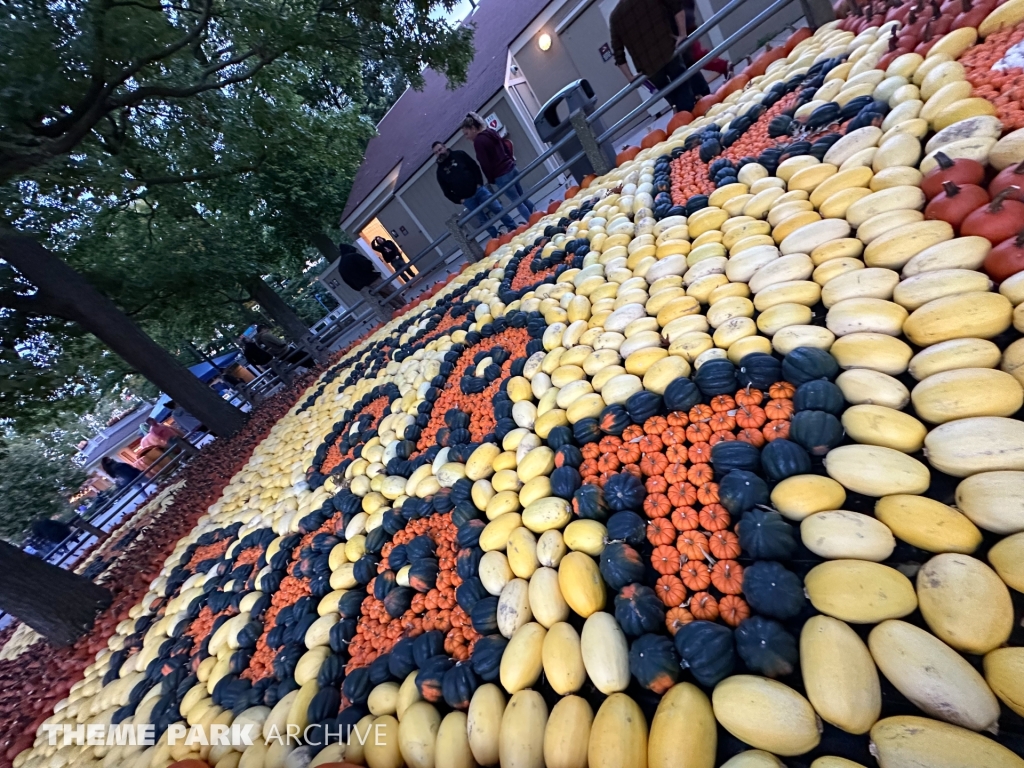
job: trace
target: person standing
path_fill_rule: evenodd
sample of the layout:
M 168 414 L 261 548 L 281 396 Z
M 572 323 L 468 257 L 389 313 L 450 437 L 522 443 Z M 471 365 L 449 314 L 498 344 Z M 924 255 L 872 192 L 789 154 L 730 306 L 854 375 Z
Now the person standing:
M 193 416 L 183 407 L 179 405 L 173 400 L 169 400 L 165 403 L 165 407 L 169 409 L 176 425 L 185 434 L 187 434 L 204 427 L 201 421 Z
M 467 213 L 486 203 L 485 209 L 475 215 L 476 221 L 481 226 L 485 225 L 492 238 L 504 233 L 499 231 L 493 224 L 487 225 L 488 219 L 501 213 L 502 207 L 497 199 L 493 198 L 486 186 L 479 166 L 465 151 L 449 149 L 440 141 L 432 143 L 432 151 L 436 158 L 437 168 L 437 180 L 445 197 L 454 203 L 464 205 Z M 512 231 L 516 226 L 515 221 L 506 213 L 501 219 L 505 231 Z
M 635 67 L 660 90 L 687 70 L 682 58 L 675 53 L 676 48 L 687 35 L 687 0 L 619 0 L 609 19 L 612 53 L 616 64 L 630 82 L 634 79 L 625 55 L 627 50 Z M 667 94 L 665 98 L 676 111 L 691 111 L 699 97 L 708 94 L 710 90 L 702 74 L 698 70 L 686 81 Z
M 471 112 L 467 114 L 461 126 L 464 136 L 473 143 L 478 162 L 484 175 L 497 192 L 518 175 L 514 154 L 514 148 L 510 140 L 502 137 L 493 129 L 488 127 L 479 115 Z M 504 192 L 509 202 L 515 204 L 524 221 L 528 221 L 536 206 L 525 195 L 521 184 L 518 181 Z
M 109 457 L 103 457 L 100 462 L 103 470 L 114 482 L 118 488 L 128 485 L 138 479 L 143 475 L 142 471 L 124 462 L 119 461 Z
M 153 447 L 166 448 L 169 442 L 176 437 L 182 436 L 180 432 L 174 428 L 159 422 L 154 417 L 148 417 L 145 422 L 149 428 L 140 443 L 140 450 L 144 451 Z

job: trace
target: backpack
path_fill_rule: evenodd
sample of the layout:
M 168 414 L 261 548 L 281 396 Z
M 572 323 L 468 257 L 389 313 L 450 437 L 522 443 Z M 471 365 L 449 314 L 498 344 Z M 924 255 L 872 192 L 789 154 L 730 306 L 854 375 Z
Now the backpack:
M 514 146 L 511 140 L 507 136 L 502 138 L 502 143 L 511 159 L 515 162 Z

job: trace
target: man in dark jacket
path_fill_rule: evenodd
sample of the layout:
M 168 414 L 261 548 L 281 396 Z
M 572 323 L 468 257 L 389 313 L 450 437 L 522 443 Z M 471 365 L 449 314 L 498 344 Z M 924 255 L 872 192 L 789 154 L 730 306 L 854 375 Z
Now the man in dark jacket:
M 619 0 L 609 19 L 612 53 L 616 64 L 629 81 L 635 79 L 625 58 L 627 50 L 640 74 L 645 75 L 659 90 L 686 71 L 686 66 L 681 58 L 675 54 L 676 47 L 687 35 L 687 12 L 692 3 L 685 0 Z M 697 99 L 709 93 L 709 88 L 701 73 L 696 71 L 692 77 L 664 96 L 676 111 L 691 111 Z
M 477 113 L 468 113 L 461 126 L 464 136 L 473 143 L 478 162 L 485 176 L 496 192 L 514 179 L 518 174 L 510 140 L 503 138 L 492 128 L 488 127 Z M 528 221 L 535 208 L 534 204 L 525 196 L 521 183 L 517 181 L 504 193 L 510 202 L 515 204 L 524 221 Z
M 502 208 L 498 200 L 494 199 L 485 185 L 480 168 L 468 154 L 460 150 L 450 150 L 442 142 L 435 142 L 432 146 L 433 153 L 437 159 L 437 180 L 446 198 L 455 203 L 465 205 L 467 213 L 486 203 L 486 208 L 475 216 L 477 223 L 482 226 L 491 218 L 500 213 Z M 508 232 L 516 228 L 514 220 L 506 213 L 501 219 L 502 223 Z M 492 223 L 487 228 L 492 237 L 499 237 L 499 232 Z

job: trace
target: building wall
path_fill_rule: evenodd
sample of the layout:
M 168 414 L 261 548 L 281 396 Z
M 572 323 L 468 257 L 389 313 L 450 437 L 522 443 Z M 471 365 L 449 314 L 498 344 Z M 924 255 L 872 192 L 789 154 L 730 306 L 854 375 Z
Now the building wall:
M 416 255 L 427 246 L 430 241 L 425 233 L 421 231 L 412 218 L 398 200 L 392 198 L 376 216 L 407 255 Z
M 775 14 L 769 19 L 731 45 L 726 56 L 730 61 L 737 62 L 748 56 L 767 41 L 775 36 L 788 25 L 792 25 L 802 18 L 803 12 L 800 3 L 795 0 L 790 5 Z M 716 34 L 704 39 L 706 44 L 717 45 L 742 27 L 771 3 L 749 3 L 732 12 L 720 23 Z M 710 16 L 728 4 L 728 0 L 697 0 L 698 16 Z M 737 66 L 738 71 L 743 66 Z

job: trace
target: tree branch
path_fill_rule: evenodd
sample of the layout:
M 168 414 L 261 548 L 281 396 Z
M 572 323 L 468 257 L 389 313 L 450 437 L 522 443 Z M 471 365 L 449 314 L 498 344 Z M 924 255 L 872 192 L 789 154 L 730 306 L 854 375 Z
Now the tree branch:
M 242 174 L 257 171 L 263 162 L 263 157 L 256 164 L 217 171 L 204 172 L 177 176 L 162 176 L 138 179 L 140 183 L 148 187 L 213 180 Z
M 0 308 L 9 309 L 31 315 L 46 315 L 45 302 L 41 300 L 39 296 L 26 296 L 17 294 L 7 291 L 0 291 Z

